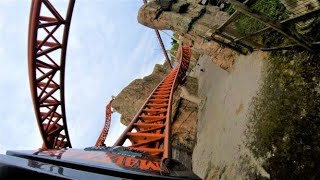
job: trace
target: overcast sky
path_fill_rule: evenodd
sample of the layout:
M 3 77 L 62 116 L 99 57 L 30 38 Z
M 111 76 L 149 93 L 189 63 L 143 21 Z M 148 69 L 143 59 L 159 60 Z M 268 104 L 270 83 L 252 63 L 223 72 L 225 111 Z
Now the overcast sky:
M 139 24 L 136 19 L 138 9 L 142 4 L 141 0 L 77 0 L 74 10 L 70 31 L 66 67 L 66 112 L 70 137 L 73 148 L 82 148 L 94 145 L 104 124 L 105 107 L 111 96 L 116 95 L 133 80 L 151 73 L 155 63 L 164 63 L 164 58 L 153 30 Z M 27 39 L 30 5 L 32 0 L 0 0 L 0 100 L 0 153 L 5 153 L 6 150 L 19 150 L 36 149 L 42 146 L 42 142 L 35 118 L 29 87 L 27 60 Z M 106 141 L 107 145 L 112 145 L 124 128 L 119 122 L 120 116 L 114 112 L 112 119 L 110 133 Z M 170 48 L 170 38 L 164 34 L 162 36 L 165 40 L 166 47 Z

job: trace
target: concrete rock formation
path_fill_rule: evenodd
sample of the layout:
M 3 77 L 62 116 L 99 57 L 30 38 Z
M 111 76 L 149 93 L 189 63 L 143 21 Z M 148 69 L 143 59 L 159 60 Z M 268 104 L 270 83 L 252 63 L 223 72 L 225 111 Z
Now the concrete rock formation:
M 230 49 L 225 48 L 214 41 L 213 37 L 218 27 L 226 21 L 230 17 L 227 13 L 220 11 L 218 7 L 207 5 L 200 5 L 194 1 L 180 0 L 174 1 L 166 1 L 166 3 L 160 3 L 156 1 L 149 2 L 141 7 L 138 14 L 138 22 L 150 28 L 161 30 L 172 30 L 180 35 L 191 44 L 196 47 L 195 51 L 197 51 L 201 54 L 206 54 L 212 57 L 212 62 L 227 70 L 234 64 L 234 60 L 239 54 Z M 231 24 L 230 26 L 226 27 L 225 31 L 233 34 L 236 32 Z
M 145 77 L 142 79 L 137 79 L 133 81 L 117 95 L 115 99 L 112 104 L 112 107 L 118 112 L 122 115 L 120 120 L 122 124 L 127 125 L 130 123 L 134 116 L 136 114 L 153 90 L 160 82 L 170 71 L 170 70 L 167 65 L 162 65 L 156 64 L 153 71 L 150 75 Z

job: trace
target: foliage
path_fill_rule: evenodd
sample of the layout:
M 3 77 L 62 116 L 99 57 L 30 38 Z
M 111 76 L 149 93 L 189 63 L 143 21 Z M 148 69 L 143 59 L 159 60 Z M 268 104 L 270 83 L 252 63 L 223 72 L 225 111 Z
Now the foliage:
M 276 53 L 269 59 L 263 83 L 260 91 L 253 101 L 249 118 L 250 124 L 246 134 L 248 138 L 248 145 L 255 155 L 257 157 L 266 159 L 265 168 L 271 175 L 272 179 L 314 179 L 320 176 L 320 64 L 318 56 L 313 56 L 305 52 L 289 51 L 285 53 Z
M 275 20 L 282 20 L 288 17 L 288 14 L 285 7 L 281 4 L 280 0 L 257 0 L 249 7 L 252 9 Z M 257 31 L 267 26 L 264 25 L 264 24 L 259 21 L 247 16 L 243 15 L 236 21 L 235 25 L 238 31 L 244 35 L 252 33 Z
M 258 0 L 250 7 L 253 9 L 275 20 L 283 20 L 288 17 L 288 14 L 285 7 L 284 6 L 280 1 L 281 0 Z
M 242 15 L 242 18 L 238 19 L 235 23 L 235 25 L 238 31 L 239 32 L 243 35 L 247 35 L 251 33 L 255 32 L 261 29 L 266 27 L 265 25 L 257 20 L 254 19 L 248 16 Z
M 270 174 L 272 179 L 318 179 L 320 176 L 320 61 L 320 57 L 306 52 L 300 52 L 296 51 L 283 51 L 272 54 L 267 63 L 261 88 L 252 103 L 250 108 L 248 128 L 246 134 L 248 140 L 247 145 L 258 159 L 265 159 L 263 166 Z M 256 0 L 249 4 L 250 8 L 267 16 L 274 20 L 280 21 L 288 18 L 289 13 L 279 0 Z M 242 14 L 235 23 L 235 27 L 241 35 L 248 35 L 267 26 L 258 21 Z M 264 44 L 268 47 L 273 45 L 284 45 L 290 42 L 276 31 L 261 34 L 257 37 L 251 37 L 252 39 Z M 320 36 L 319 23 L 313 23 L 313 28 L 307 36 L 311 35 L 313 40 L 318 40 Z M 225 10 L 230 14 L 235 12 L 231 5 Z
M 173 33 L 173 38 L 170 39 L 172 40 L 171 43 L 172 46 L 169 52 L 170 59 L 171 63 L 174 63 L 174 60 L 175 54 L 178 48 L 179 44 L 176 40 L 177 39 L 178 41 L 179 37 L 177 33 Z

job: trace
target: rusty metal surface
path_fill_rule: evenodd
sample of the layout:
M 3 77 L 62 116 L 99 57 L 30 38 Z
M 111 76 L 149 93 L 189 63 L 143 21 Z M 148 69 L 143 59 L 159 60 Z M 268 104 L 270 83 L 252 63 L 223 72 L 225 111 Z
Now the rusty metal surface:
M 170 68 L 174 68 L 173 67 L 170 60 L 164 45 L 160 34 L 159 31 L 160 30 L 155 30 L 155 32 L 159 42 L 164 55 L 165 55 L 165 58 L 168 63 L 170 67 Z
M 183 47 L 180 44 L 180 56 L 179 65 L 172 70 L 164 79 L 154 90 L 145 102 L 144 104 L 133 119 L 119 138 L 115 143 L 114 146 L 123 146 L 126 140 L 130 140 L 131 144 L 129 148 L 147 152 L 151 156 L 157 156 L 163 159 L 166 158 L 171 158 L 171 145 L 170 140 L 171 118 L 171 109 L 173 94 L 178 84 L 182 83 L 184 81 L 189 64 L 190 59 L 191 55 L 191 50 L 190 46 Z
M 63 18 L 56 8 L 52 4 L 49 0 L 33 0 L 31 7 L 29 27 L 28 46 L 28 59 L 29 79 L 33 103 L 36 117 L 38 122 L 38 126 L 43 140 L 43 144 L 42 148 L 49 149 L 54 149 L 58 148 L 71 147 L 70 139 L 68 134 L 65 109 L 64 90 L 64 85 L 65 63 L 68 37 L 71 19 L 75 0 L 70 0 L 65 2 L 68 6 L 65 18 Z M 43 13 L 43 9 L 47 9 L 47 14 Z M 62 29 L 62 33 L 57 32 Z
M 103 128 L 99 136 L 95 145 L 97 147 L 106 146 L 105 143 L 104 143 L 108 134 L 111 122 L 111 117 L 112 111 L 111 107 L 112 101 L 115 99 L 111 99 L 107 105 L 106 108 L 106 112 L 105 123 Z

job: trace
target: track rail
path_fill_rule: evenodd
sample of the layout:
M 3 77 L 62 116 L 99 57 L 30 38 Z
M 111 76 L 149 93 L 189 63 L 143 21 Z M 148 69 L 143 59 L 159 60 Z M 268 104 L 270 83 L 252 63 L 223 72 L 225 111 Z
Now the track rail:
M 58 148 L 71 147 L 70 139 L 68 134 L 65 109 L 64 88 L 65 63 L 69 30 L 75 0 L 66 1 L 67 5 L 67 12 L 64 19 L 58 11 L 49 0 L 33 0 L 31 7 L 28 42 L 28 58 L 29 80 L 34 108 L 40 132 L 43 140 L 43 144 L 42 148 L 47 149 L 54 149 Z
M 114 99 L 110 100 L 106 107 L 106 117 L 104 126 L 99 136 L 95 145 L 97 147 L 106 146 L 105 143 L 104 143 L 108 134 L 111 122 L 111 116 L 112 112 L 111 105 L 113 100 Z
M 171 63 L 170 59 L 166 50 L 162 39 L 159 31 L 160 30 L 154 29 L 156 35 L 159 42 L 161 48 L 166 60 L 168 63 L 171 69 L 173 68 L 173 67 Z M 143 3 L 146 4 L 147 2 L 147 0 L 143 0 Z
M 126 140 L 131 141 L 131 146 L 129 148 L 138 150 L 146 152 L 151 156 L 157 156 L 163 159 L 166 158 L 171 158 L 170 130 L 171 122 L 171 109 L 173 94 L 178 84 L 181 84 L 185 79 L 189 64 L 191 53 L 191 49 L 189 46 L 183 47 L 180 44 L 180 54 L 179 65 L 172 70 L 164 79 L 154 90 L 145 102 L 141 109 L 139 111 L 116 142 L 115 142 L 114 146 L 123 146 Z

